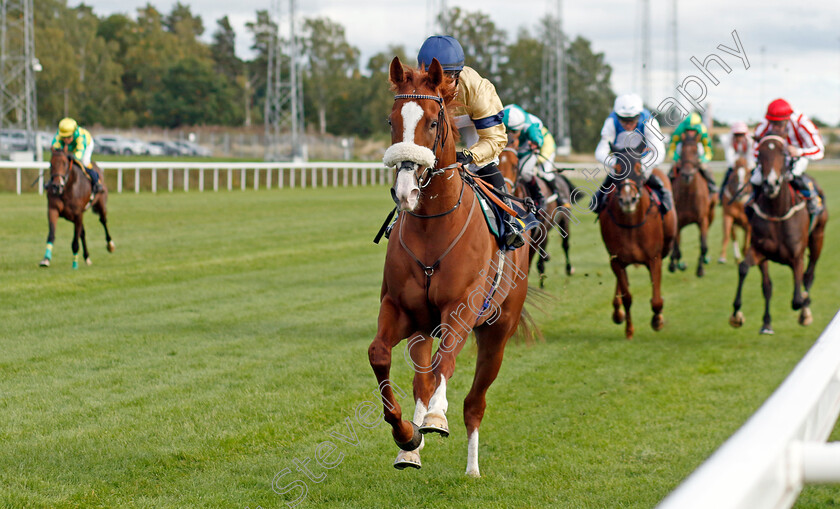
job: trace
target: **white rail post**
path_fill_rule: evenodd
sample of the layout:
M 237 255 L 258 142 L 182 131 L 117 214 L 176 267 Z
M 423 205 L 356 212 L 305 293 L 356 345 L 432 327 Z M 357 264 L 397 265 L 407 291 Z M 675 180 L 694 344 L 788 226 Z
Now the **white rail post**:
M 157 193 L 157 169 L 152 167 L 151 172 L 151 188 L 153 193 Z
M 322 186 L 324 187 L 328 187 L 328 170 L 326 167 L 322 168 Z
M 39 170 L 38 187 L 38 191 L 39 195 L 43 195 L 44 191 L 44 183 L 43 170 Z M 103 176 L 104 174 L 104 169 L 103 171 Z
M 227 172 L 227 187 L 228 191 L 232 191 L 233 187 L 233 169 L 228 167 Z
M 199 191 L 202 192 L 204 191 L 204 170 L 205 169 L 201 168 L 197 171 L 199 171 Z
M 269 168 L 266 168 L 266 189 L 270 191 L 272 184 L 272 174 L 273 170 L 271 167 L 267 167 Z
M 296 172 L 294 167 L 290 168 L 290 183 L 289 187 L 293 189 L 294 189 L 295 185 L 295 178 Z
M 333 187 L 338 187 L 338 169 L 333 167 L 332 172 L 332 183 Z
M 184 168 L 183 172 L 184 178 L 183 177 L 184 183 L 183 181 L 184 187 L 184 191 L 187 192 L 189 191 L 189 170 L 188 168 Z
M 254 175 L 253 189 L 258 191 L 259 187 L 259 172 L 260 172 L 259 168 L 254 168 L 253 177 Z
M 117 187 L 117 192 L 122 194 L 123 190 L 123 168 L 118 168 Z
M 173 192 L 174 186 L 174 168 L 168 168 L 168 192 Z
M 301 189 L 305 189 L 307 180 L 306 177 L 306 169 L 301 167 L 300 172 Z
M 16 195 L 20 195 L 22 191 L 22 184 L 21 186 L 22 178 L 22 169 L 17 167 L 16 172 Z
M 140 170 L 139 168 L 135 168 L 134 182 L 134 186 L 135 194 L 139 193 L 140 189 Z
M 284 185 L 284 172 L 285 174 L 284 168 L 279 168 L 278 173 L 278 189 L 282 189 Z
M 246 170 L 247 169 L 243 168 L 240 171 L 240 190 L 244 191 L 246 188 Z
M 348 168 L 346 168 L 348 167 L 342 168 L 342 186 L 347 188 L 348 184 Z
M 214 192 L 218 192 L 219 188 L 219 168 L 214 168 L 213 171 L 213 190 Z

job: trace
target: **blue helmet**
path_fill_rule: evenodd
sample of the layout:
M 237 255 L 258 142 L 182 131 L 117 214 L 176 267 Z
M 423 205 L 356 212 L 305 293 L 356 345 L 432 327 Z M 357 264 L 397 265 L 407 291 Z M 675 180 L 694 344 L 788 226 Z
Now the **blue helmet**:
M 431 36 L 425 40 L 418 54 L 418 66 L 424 66 L 428 68 L 435 57 L 441 64 L 444 71 L 458 71 L 463 68 L 465 59 L 463 49 L 457 40 L 450 36 Z

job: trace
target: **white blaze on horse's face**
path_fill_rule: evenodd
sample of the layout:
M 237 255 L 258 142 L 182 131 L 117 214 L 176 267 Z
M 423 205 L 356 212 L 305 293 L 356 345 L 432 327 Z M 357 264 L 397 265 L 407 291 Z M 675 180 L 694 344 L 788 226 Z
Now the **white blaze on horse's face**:
M 417 172 L 425 168 L 435 167 L 435 156 L 430 148 L 415 143 L 416 131 L 424 116 L 424 111 L 417 102 L 410 101 L 403 104 L 400 113 L 403 128 L 402 140 L 398 140 L 387 149 L 383 158 L 384 164 L 389 167 L 395 167 L 399 168 L 393 190 L 393 197 L 401 210 L 413 211 L 419 203 L 420 189 L 418 183 Z

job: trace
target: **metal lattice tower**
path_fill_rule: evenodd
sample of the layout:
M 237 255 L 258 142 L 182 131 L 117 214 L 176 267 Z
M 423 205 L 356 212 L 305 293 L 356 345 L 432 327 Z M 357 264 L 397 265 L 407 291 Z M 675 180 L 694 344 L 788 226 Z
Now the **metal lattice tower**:
M 0 129 L 13 128 L 26 130 L 28 146 L 34 151 L 38 123 L 35 78 L 35 71 L 40 69 L 40 64 L 35 56 L 34 43 L 33 0 L 0 0 Z
M 448 10 L 446 0 L 427 0 L 426 31 L 428 36 L 435 35 L 444 35 L 449 34 L 448 19 L 446 15 Z
M 562 26 L 562 0 L 549 1 L 546 29 L 546 42 L 544 48 L 541 81 L 542 120 L 546 123 L 546 127 L 554 134 L 558 148 L 558 152 L 569 152 L 571 143 L 568 118 L 567 101 L 566 44 L 565 36 Z
M 304 125 L 303 94 L 300 72 L 300 59 L 295 29 L 295 0 L 271 0 L 270 17 L 275 26 L 272 32 L 272 42 L 269 46 L 265 111 L 265 125 L 266 145 L 265 160 L 274 161 L 286 159 L 299 160 L 307 160 L 307 154 Z M 288 38 L 283 37 L 281 21 L 285 18 L 288 23 Z M 284 141 L 288 144 L 288 148 L 284 149 Z
M 641 79 L 640 94 L 645 105 L 649 105 L 652 99 L 651 92 L 651 58 L 650 35 L 650 0 L 640 0 L 641 4 Z
M 672 0 L 670 27 L 670 50 L 672 78 L 672 85 L 675 89 L 679 84 L 679 70 L 678 47 L 678 0 Z

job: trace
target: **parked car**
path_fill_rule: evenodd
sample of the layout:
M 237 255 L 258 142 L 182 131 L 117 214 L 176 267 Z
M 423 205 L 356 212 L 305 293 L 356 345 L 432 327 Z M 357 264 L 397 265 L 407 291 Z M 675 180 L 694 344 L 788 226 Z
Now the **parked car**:
M 161 156 L 165 155 L 165 151 L 164 151 L 163 147 L 159 146 L 160 145 L 155 145 L 149 142 L 150 143 L 146 143 L 147 153 L 148 155 L 157 156 Z
M 28 150 L 29 148 L 26 137 L 26 131 L 14 129 L 5 129 L 0 132 L 0 144 L 3 150 L 14 152 Z
M 145 142 L 138 140 L 134 140 L 116 135 L 99 135 L 94 138 L 94 147 L 95 151 L 105 154 L 140 155 L 149 153 L 149 148 Z
M 169 141 L 158 140 L 149 142 L 150 147 L 156 147 L 161 150 L 163 155 L 181 155 L 181 151 L 180 147 L 173 142 Z
M 202 157 L 212 157 L 212 150 L 192 142 L 179 140 L 172 142 L 179 146 L 181 150 L 181 155 L 190 155 Z

